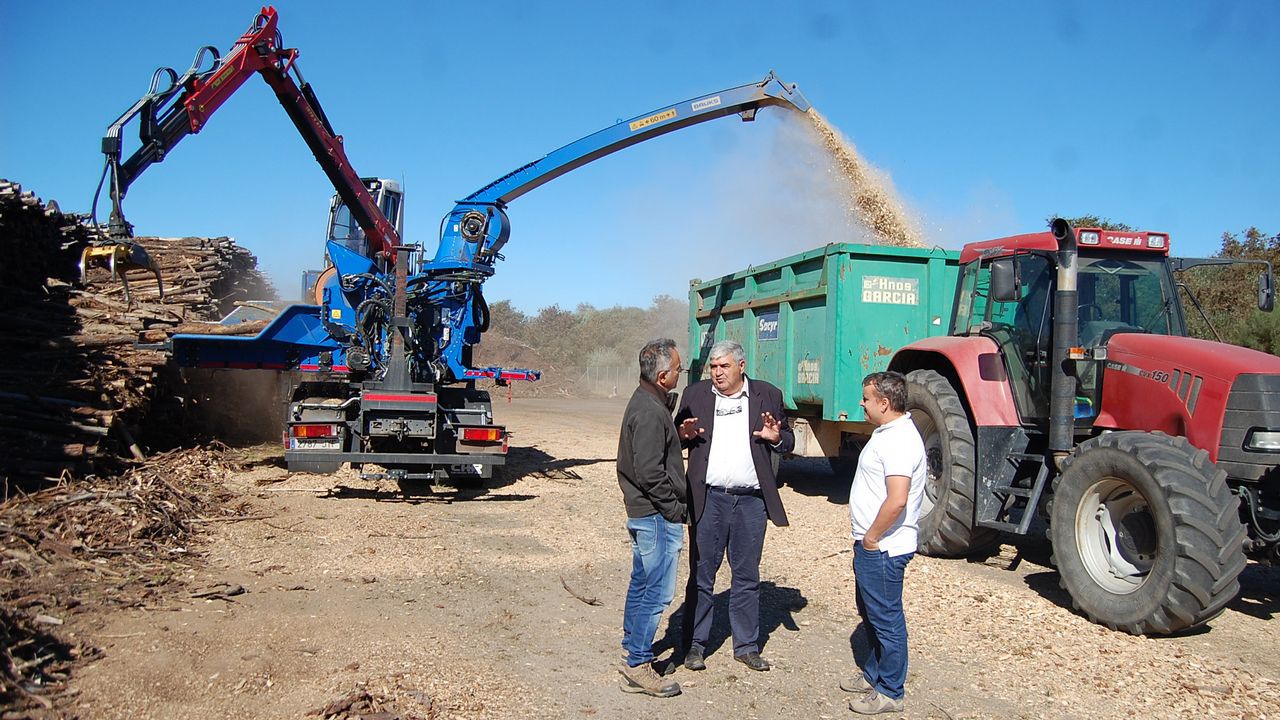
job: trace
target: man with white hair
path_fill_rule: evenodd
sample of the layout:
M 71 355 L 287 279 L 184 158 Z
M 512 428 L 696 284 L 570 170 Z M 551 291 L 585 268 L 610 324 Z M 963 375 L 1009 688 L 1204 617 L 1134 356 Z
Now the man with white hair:
M 689 386 L 684 393 L 676 419 L 681 440 L 688 451 L 687 477 L 690 485 L 691 515 L 691 583 L 685 606 L 686 621 L 692 624 L 692 642 L 686 652 L 684 666 L 692 671 L 705 669 L 705 652 L 712 624 L 714 580 L 727 551 L 732 574 L 729 607 L 735 659 L 755 671 L 767 671 L 771 665 L 759 655 L 759 568 L 768 518 L 780 527 L 788 524 L 776 484 L 776 460 L 794 448 L 794 436 L 787 422 L 780 391 L 769 383 L 745 376 L 745 354 L 740 343 L 726 339 L 711 346 L 708 357 L 709 379 Z

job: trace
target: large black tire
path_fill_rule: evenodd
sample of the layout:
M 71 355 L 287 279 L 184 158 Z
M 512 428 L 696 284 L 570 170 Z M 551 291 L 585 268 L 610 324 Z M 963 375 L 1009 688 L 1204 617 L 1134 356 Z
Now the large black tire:
M 943 376 L 932 370 L 915 370 L 907 375 L 907 408 L 924 441 L 928 466 L 928 474 L 919 524 L 918 548 L 923 554 L 941 557 L 958 557 L 988 549 L 998 538 L 998 531 L 974 526 L 975 468 L 975 442 L 967 414 L 955 390 Z
M 1227 485 L 1225 472 L 1210 461 L 1208 453 L 1191 445 L 1186 439 L 1153 432 L 1110 432 L 1084 442 L 1064 463 L 1063 471 L 1055 480 L 1050 512 L 1050 537 L 1062 587 L 1070 593 L 1075 607 L 1093 621 L 1132 634 L 1168 634 L 1201 625 L 1219 614 L 1239 590 L 1238 577 L 1246 563 L 1243 547 L 1247 532 L 1238 517 L 1238 499 Z
M 842 437 L 837 456 L 828 457 L 829 464 L 833 475 L 839 482 L 851 482 L 857 467 L 861 446 L 852 436 L 846 434 Z

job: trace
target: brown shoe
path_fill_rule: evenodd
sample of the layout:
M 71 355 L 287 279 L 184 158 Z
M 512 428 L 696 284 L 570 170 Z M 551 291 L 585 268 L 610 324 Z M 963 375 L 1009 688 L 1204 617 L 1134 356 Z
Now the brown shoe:
M 852 677 L 841 680 L 839 684 L 840 689 L 846 692 L 864 694 L 873 689 L 873 688 L 860 671 L 858 674 Z
M 863 698 L 850 701 L 849 710 L 862 715 L 903 712 L 905 704 L 903 699 L 892 699 L 872 689 Z
M 642 693 L 657 697 L 672 697 L 681 693 L 680 685 L 675 681 L 662 678 L 653 668 L 651 664 L 645 663 L 635 667 L 629 667 L 624 663 L 620 669 L 623 679 L 620 687 L 624 692 L 633 693 Z

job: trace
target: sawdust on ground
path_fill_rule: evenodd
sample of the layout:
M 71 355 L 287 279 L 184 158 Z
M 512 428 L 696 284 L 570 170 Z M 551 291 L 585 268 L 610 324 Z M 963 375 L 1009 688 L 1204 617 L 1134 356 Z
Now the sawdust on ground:
M 420 488 L 408 496 L 388 482 L 364 480 L 348 469 L 332 476 L 286 475 L 275 448 L 260 449 L 227 484 L 248 503 L 237 510 L 249 520 L 211 523 L 203 561 L 184 578 L 191 588 L 241 586 L 247 592 L 229 597 L 198 598 L 181 592 L 136 608 L 105 607 L 73 616 L 67 629 L 102 649 L 102 656 L 74 673 L 65 707 L 85 718 L 345 717 L 363 714 L 410 718 L 639 717 L 831 718 L 849 716 L 838 680 L 852 672 L 866 644 L 855 620 L 846 508 L 848 481 L 834 478 L 824 461 L 799 460 L 783 463 L 783 498 L 793 525 L 768 530 L 762 570 L 763 653 L 776 665 L 769 673 L 752 673 L 731 660 L 724 576 L 717 591 L 717 618 L 706 672 L 676 671 L 685 693 L 667 701 L 622 693 L 617 689 L 621 614 L 631 557 L 614 469 L 617 427 L 625 402 L 518 398 L 496 404 L 496 414 L 516 432 L 506 475 L 479 488 Z M 1280 610 L 1279 573 L 1250 564 L 1241 596 L 1201 633 L 1153 640 L 1108 631 L 1071 612 L 1040 540 L 1022 539 L 984 561 L 948 561 L 917 557 L 907 570 L 906 592 L 912 671 L 907 687 L 907 718 L 1226 717 L 1259 719 L 1280 717 L 1279 625 L 1268 620 Z M 678 614 L 660 629 L 659 649 L 668 656 L 679 633 Z

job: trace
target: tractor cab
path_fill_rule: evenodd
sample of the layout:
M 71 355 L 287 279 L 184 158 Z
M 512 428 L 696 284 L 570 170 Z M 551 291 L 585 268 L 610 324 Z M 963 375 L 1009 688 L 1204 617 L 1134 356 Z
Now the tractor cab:
M 998 344 L 1018 412 L 1024 424 L 1043 424 L 1049 418 L 1054 297 L 1058 267 L 1056 242 L 1051 233 L 1037 233 L 970 245 L 963 254 L 951 335 L 982 335 Z M 1105 349 L 1114 336 L 1125 332 L 1186 336 L 1186 324 L 1168 259 L 1168 236 L 1162 233 L 1106 231 L 1098 229 L 1081 229 L 1079 235 L 1076 326 L 1081 354 L 1100 361 L 1106 358 Z M 1075 406 L 1077 426 L 1088 426 L 1096 416 L 1101 397 L 1099 362 L 1081 363 Z

